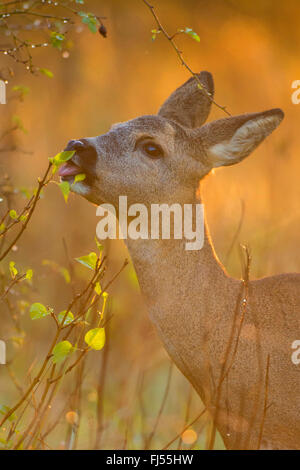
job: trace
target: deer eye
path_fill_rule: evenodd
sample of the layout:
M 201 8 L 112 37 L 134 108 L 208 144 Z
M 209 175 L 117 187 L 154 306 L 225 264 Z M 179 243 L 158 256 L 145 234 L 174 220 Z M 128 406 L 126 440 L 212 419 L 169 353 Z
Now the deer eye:
M 153 142 L 144 142 L 142 145 L 142 149 L 147 156 L 151 158 L 156 159 L 160 158 L 164 156 L 164 152 L 160 145 L 157 144 Z

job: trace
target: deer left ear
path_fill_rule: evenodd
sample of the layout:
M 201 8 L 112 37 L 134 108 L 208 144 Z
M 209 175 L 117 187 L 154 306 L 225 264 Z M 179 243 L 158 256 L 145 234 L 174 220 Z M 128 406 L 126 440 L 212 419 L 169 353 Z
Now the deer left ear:
M 203 126 L 200 130 L 201 138 L 207 150 L 207 155 L 213 167 L 232 165 L 238 163 L 250 154 L 268 135 L 272 133 L 281 122 L 284 116 L 282 109 L 273 109 L 265 112 L 241 115 L 215 121 Z
M 188 81 L 174 91 L 161 107 L 158 113 L 161 116 L 179 123 L 180 124 L 185 127 L 190 128 L 200 127 L 206 120 L 209 114 L 214 93 L 214 87 L 212 75 L 209 72 L 203 71 L 197 76 L 202 86 L 202 90 L 198 85 L 199 85 L 195 77 L 191 77 Z

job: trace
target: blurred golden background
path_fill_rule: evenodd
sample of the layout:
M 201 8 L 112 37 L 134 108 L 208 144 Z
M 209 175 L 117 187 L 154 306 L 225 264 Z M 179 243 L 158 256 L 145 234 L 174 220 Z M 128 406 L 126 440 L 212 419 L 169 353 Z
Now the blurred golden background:
M 299 191 L 299 127 L 300 105 L 291 104 L 292 82 L 300 77 L 299 52 L 300 48 L 299 1 L 259 0 L 166 0 L 153 2 L 162 23 L 170 33 L 188 25 L 200 35 L 200 44 L 184 34 L 175 40 L 194 72 L 208 69 L 214 76 L 217 102 L 227 107 L 231 114 L 261 111 L 279 106 L 285 111 L 285 119 L 277 131 L 241 164 L 216 171 L 205 180 L 202 190 L 209 226 L 217 254 L 231 275 L 241 277 L 238 243 L 249 243 L 252 255 L 251 278 L 300 270 L 299 234 L 300 224 Z M 72 34 L 68 58 L 63 58 L 63 50 L 36 50 L 33 61 L 55 73 L 52 79 L 27 73 L 21 65 L 14 65 L 15 77 L 8 81 L 8 96 L 12 87 L 21 84 L 31 89 L 23 102 L 12 100 L 0 107 L 1 132 L 9 127 L 13 115 L 19 115 L 28 133 L 14 132 L 8 140 L 22 151 L 0 153 L 0 173 L 9 175 L 15 188 L 33 187 L 47 165 L 47 159 L 62 150 L 70 139 L 103 134 L 114 123 L 130 119 L 143 114 L 154 114 L 172 91 L 189 77 L 169 44 L 161 34 L 151 42 L 151 31 L 155 25 L 148 9 L 140 0 L 127 1 L 115 0 L 103 2 L 88 1 L 90 10 L 104 17 L 109 36 L 105 39 L 80 27 Z M 164 395 L 170 362 L 143 307 L 132 266 L 120 276 L 110 290 L 114 316 L 109 328 L 108 358 L 103 402 L 104 420 L 101 448 L 132 448 L 143 448 L 144 438 L 153 428 Z M 17 266 L 32 267 L 35 274 L 35 291 L 31 299 L 59 309 L 64 309 L 71 295 L 70 285 L 63 282 L 42 260 L 52 260 L 60 266 L 67 266 L 63 240 L 67 243 L 70 259 L 94 251 L 94 240 L 97 221 L 95 207 L 77 196 L 71 195 L 67 205 L 56 185 L 51 184 L 46 190 L 32 221 L 12 256 Z M 203 407 L 195 393 L 190 394 L 188 383 L 174 367 L 166 404 L 152 443 L 152 448 L 161 448 L 181 430 Z M 26 308 L 21 321 L 26 332 L 25 346 L 19 346 L 13 341 L 8 341 L 8 357 L 21 381 L 27 381 L 26 373 L 36 354 L 47 350 L 50 331 L 53 327 L 50 319 L 32 324 Z M 92 448 L 95 429 L 96 388 L 103 352 L 92 352 L 85 370 L 86 377 L 82 394 L 83 422 L 79 436 L 78 448 Z M 185 448 L 204 448 L 208 424 L 204 419 L 196 423 L 181 444 Z M 110 272 L 114 272 L 128 255 L 121 242 L 109 242 Z M 1 401 L 11 403 L 17 394 L 4 366 L 0 366 Z M 63 415 L 58 426 L 47 441 L 54 448 L 65 448 L 64 428 L 67 422 Z M 14 334 L 4 307 L 0 306 L 0 338 L 8 339 Z M 55 414 L 64 406 L 65 387 L 53 405 Z M 209 120 L 225 117 L 224 113 L 213 106 Z M 25 203 L 17 194 L 13 200 L 14 209 Z M 73 265 L 79 277 L 87 276 L 83 267 Z M 12 65 L 12 60 L 1 56 L 1 66 Z M 69 392 L 74 385 L 70 378 L 68 385 Z M 223 448 L 219 439 L 215 448 Z M 1 268 L 6 269 L 10 257 Z M 229 249 L 235 238 L 234 249 Z

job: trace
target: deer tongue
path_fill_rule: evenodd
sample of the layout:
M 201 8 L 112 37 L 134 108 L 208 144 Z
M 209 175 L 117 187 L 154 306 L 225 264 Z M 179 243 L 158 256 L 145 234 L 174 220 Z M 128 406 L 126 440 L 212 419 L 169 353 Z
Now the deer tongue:
M 79 174 L 81 171 L 80 167 L 75 164 L 72 162 L 68 162 L 64 164 L 59 168 L 59 176 L 63 177 L 66 176 L 71 176 Z

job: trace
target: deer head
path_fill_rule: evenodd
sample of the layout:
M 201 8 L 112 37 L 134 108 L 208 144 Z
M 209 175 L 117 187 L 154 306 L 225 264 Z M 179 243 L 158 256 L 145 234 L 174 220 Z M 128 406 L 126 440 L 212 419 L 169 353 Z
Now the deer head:
M 204 89 L 200 89 L 194 77 L 175 90 L 161 107 L 157 115 L 145 115 L 129 121 L 113 125 L 109 132 L 100 136 L 69 141 L 66 150 L 75 150 L 73 158 L 60 168 L 60 175 L 63 180 L 73 180 L 76 174 L 86 173 L 86 180 L 72 184 L 72 190 L 98 205 L 104 202 L 117 204 L 119 195 L 127 195 L 129 203 L 185 202 L 186 194 L 194 193 L 199 181 L 215 167 L 237 164 L 246 157 L 279 125 L 284 115 L 280 109 L 274 109 L 263 112 L 240 115 L 214 121 L 204 125 L 209 113 L 214 92 L 213 79 L 209 72 L 201 72 L 198 76 Z

